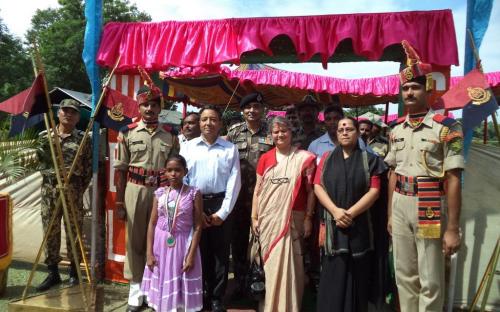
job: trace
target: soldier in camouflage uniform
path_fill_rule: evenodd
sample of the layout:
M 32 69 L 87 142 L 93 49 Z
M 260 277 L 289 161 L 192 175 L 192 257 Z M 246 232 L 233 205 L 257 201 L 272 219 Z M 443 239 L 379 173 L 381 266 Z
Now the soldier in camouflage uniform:
M 383 158 L 387 155 L 388 149 L 388 141 L 386 137 L 385 137 L 381 134 L 382 122 L 380 121 L 375 121 L 373 124 L 370 135 L 370 137 L 367 142 L 368 146 L 371 147 L 374 152 L 379 156 Z
M 141 119 L 123 128 L 119 132 L 115 163 L 113 165 L 116 170 L 116 200 L 115 205 L 118 216 L 127 221 L 127 233 L 126 256 L 124 267 L 124 277 L 130 280 L 130 286 L 127 311 L 140 311 L 143 299 L 140 287 L 146 262 L 146 246 L 147 230 L 153 204 L 154 192 L 158 187 L 167 185 L 162 172 L 166 164 L 166 160 L 172 155 L 178 154 L 180 148 L 177 136 L 171 134 L 169 126 L 158 124 L 158 118 L 161 108 L 161 91 L 154 86 L 144 86 L 138 91 L 137 98 Z
M 318 126 L 319 122 L 318 118 L 318 114 L 320 110 L 320 106 L 316 99 L 310 95 L 307 95 L 297 106 L 297 110 L 299 118 L 301 125 L 301 127 L 294 138 L 292 144 L 302 149 L 307 150 L 311 142 L 323 135 L 322 129 Z
M 80 118 L 80 112 L 79 103 L 71 98 L 61 101 L 58 115 L 59 123 L 57 128 L 67 175 L 83 137 L 83 132 L 75 128 Z M 88 139 L 81 153 L 80 159 L 77 163 L 65 195 L 67 202 L 72 202 L 75 210 L 71 211 L 71 205 L 67 205 L 70 216 L 72 232 L 76 235 L 76 229 L 72 221 L 71 215 L 74 211 L 80 232 L 82 230 L 84 213 L 83 202 L 83 195 L 92 177 L 90 144 Z M 44 139 L 43 152 L 39 156 L 42 168 L 41 172 L 43 179 L 41 191 L 42 195 L 41 204 L 41 213 L 44 233 L 47 232 L 49 223 L 54 213 L 59 196 L 55 171 L 49 145 L 47 131 L 40 134 Z M 48 267 L 49 273 L 45 280 L 36 288 L 40 291 L 44 291 L 61 282 L 57 264 L 62 260 L 60 255 L 61 233 L 61 219 L 63 215 L 62 205 L 58 212 L 46 243 L 45 250 L 46 257 L 45 262 Z M 73 261 L 71 246 L 67 235 L 66 242 L 68 256 L 71 261 L 70 274 L 70 284 L 74 285 L 78 283 L 76 265 Z M 81 261 L 81 255 L 78 243 L 76 253 Z
M 240 103 L 240 107 L 243 113 L 244 122 L 238 123 L 228 129 L 227 139 L 237 146 L 240 158 L 241 176 L 242 186 L 232 214 L 234 221 L 233 232 L 231 246 L 235 277 L 238 287 L 235 295 L 242 295 L 244 290 L 245 283 L 245 278 L 248 268 L 247 250 L 248 248 L 252 199 L 256 180 L 256 165 L 261 155 L 271 149 L 273 145 L 267 125 L 263 119 L 264 111 L 264 101 L 261 93 L 252 93 L 243 98 Z

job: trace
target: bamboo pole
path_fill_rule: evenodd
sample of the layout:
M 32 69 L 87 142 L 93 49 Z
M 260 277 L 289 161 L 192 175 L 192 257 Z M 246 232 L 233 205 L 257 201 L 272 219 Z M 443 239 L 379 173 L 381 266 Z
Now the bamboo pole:
M 63 160 L 62 155 L 62 151 L 52 111 L 52 105 L 48 90 L 47 82 L 44 76 L 42 76 L 44 91 L 48 109 L 48 113 L 44 114 L 45 125 L 47 130 L 47 135 L 57 181 L 57 186 L 62 203 L 63 209 L 63 213 L 66 226 L 66 231 L 69 236 L 74 264 L 79 264 L 78 257 L 76 251 L 75 240 L 72 232 L 65 193 L 70 189 L 65 187 L 68 183 Z M 42 249 L 52 228 L 48 228 L 39 250 L 37 262 L 35 262 L 29 277 L 28 282 L 23 292 L 23 300 L 25 299 L 28 287 L 29 287 L 33 277 L 34 272 L 38 264 L 39 258 Z M 44 72 L 43 66 L 39 55 L 36 43 L 33 43 L 34 64 L 35 78 L 39 72 Z M 78 266 L 76 271 L 79 279 L 79 287 L 82 295 L 83 303 L 87 308 L 88 305 L 87 297 L 83 288 L 81 272 Z M 69 202 L 73 212 L 75 211 L 71 201 Z M 53 219 L 49 224 L 53 225 Z M 86 257 L 83 253 L 81 257 Z M 77 227 L 76 222 L 74 227 Z
M 488 279 L 495 274 L 496 267 L 498 259 L 498 254 L 500 250 L 499 241 L 498 238 L 493 253 L 490 258 L 487 266 L 484 273 L 479 286 L 475 294 L 472 302 L 469 308 L 469 312 L 473 312 L 486 284 L 490 284 L 485 291 L 485 297 L 487 292 L 489 292 L 489 287 L 491 287 L 491 281 Z M 486 302 L 484 298 L 483 296 L 483 301 Z
M 46 243 L 49 234 L 52 229 L 56 217 L 61 209 L 62 199 L 62 195 L 61 193 L 55 207 L 54 213 L 49 223 L 47 232 L 43 239 L 35 260 L 35 264 L 33 269 L 29 276 L 27 285 L 23 293 L 23 301 L 26 296 L 27 289 L 31 283 L 33 276 L 40 259 L 42 250 Z M 103 92 L 97 104 L 88 126 L 80 144 L 67 177 L 67 181 L 69 182 L 76 166 L 76 164 L 83 150 L 83 144 L 88 137 L 91 129 L 95 120 L 95 115 L 98 111 L 102 103 L 104 97 Z M 77 240 L 81 252 L 87 277 L 90 283 L 93 282 L 86 259 L 83 241 L 81 238 L 80 232 L 76 220 L 76 215 L 72 212 L 73 222 L 77 229 Z M 119 63 L 120 57 L 119 57 L 108 79 L 104 85 L 103 90 L 108 86 L 114 73 Z M 77 271 L 79 271 L 79 262 L 77 265 L 78 266 Z M 36 64 L 34 64 L 34 68 L 36 69 Z M 66 186 L 70 184 L 65 183 Z M 47 130 L 49 134 L 51 132 Z M 81 282 L 81 278 L 79 275 L 80 280 Z

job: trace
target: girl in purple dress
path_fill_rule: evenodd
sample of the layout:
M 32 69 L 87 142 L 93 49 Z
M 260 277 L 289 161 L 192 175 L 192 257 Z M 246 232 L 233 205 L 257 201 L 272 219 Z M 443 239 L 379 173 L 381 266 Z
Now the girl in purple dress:
M 155 192 L 155 197 L 147 234 L 147 262 L 144 273 L 141 289 L 147 299 L 148 305 L 158 311 L 198 311 L 202 309 L 202 272 L 199 248 L 202 226 L 202 198 L 200 192 L 194 188 L 183 184 L 183 178 L 187 172 L 186 160 L 181 155 L 176 155 L 169 158 L 166 163 L 166 175 L 170 183 L 169 187 L 158 188 Z

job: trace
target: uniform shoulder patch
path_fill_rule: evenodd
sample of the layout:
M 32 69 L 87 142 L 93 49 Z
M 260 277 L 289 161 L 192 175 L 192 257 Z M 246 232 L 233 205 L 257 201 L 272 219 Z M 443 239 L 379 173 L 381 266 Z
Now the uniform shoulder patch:
M 172 132 L 173 128 L 169 125 L 166 124 L 162 125 L 162 127 L 165 131 L 170 132 Z
M 238 128 L 244 125 L 246 123 L 244 122 L 238 122 L 240 123 L 236 123 L 229 127 L 228 130 L 229 131 L 233 130 L 234 129 Z
M 458 122 L 454 119 L 440 114 L 436 114 L 433 116 L 433 120 L 447 127 L 451 127 L 457 123 Z
M 389 126 L 392 128 L 399 124 L 403 123 L 406 119 L 406 116 L 401 116 L 403 117 L 400 117 L 396 119 L 391 122 L 390 122 Z
M 125 133 L 132 129 L 136 128 L 139 125 L 135 122 L 130 124 L 129 124 L 125 126 L 120 129 L 120 132 Z

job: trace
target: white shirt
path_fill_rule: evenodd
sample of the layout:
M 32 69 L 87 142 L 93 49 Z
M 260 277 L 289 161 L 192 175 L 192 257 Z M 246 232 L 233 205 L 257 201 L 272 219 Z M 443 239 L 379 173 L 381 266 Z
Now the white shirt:
M 225 197 L 220 209 L 215 214 L 223 220 L 226 219 L 233 209 L 241 187 L 241 176 L 238 150 L 235 145 L 219 137 L 211 146 L 201 138 L 203 137 L 197 137 L 181 145 L 180 154 L 187 160 L 188 172 L 186 176 L 186 183 L 199 189 L 202 194 L 212 194 L 225 192 Z

